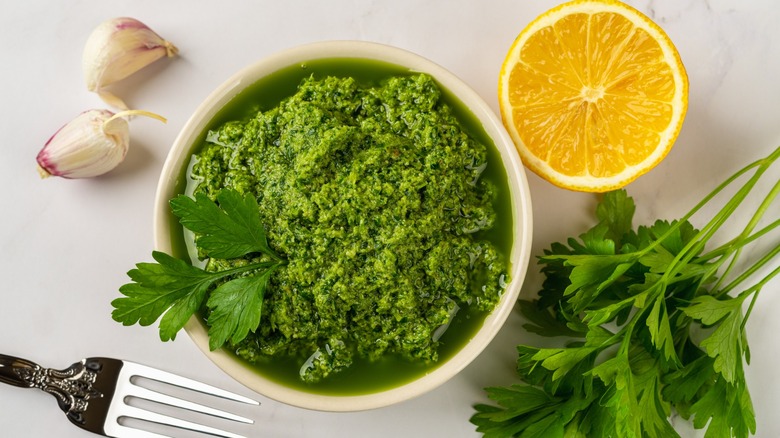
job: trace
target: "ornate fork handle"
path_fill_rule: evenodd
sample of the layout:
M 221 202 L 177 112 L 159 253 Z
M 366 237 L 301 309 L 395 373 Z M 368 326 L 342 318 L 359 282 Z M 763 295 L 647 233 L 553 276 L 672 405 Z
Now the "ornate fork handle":
M 102 394 L 93 388 L 100 367 L 98 363 L 86 360 L 78 362 L 63 370 L 45 368 L 31 361 L 17 357 L 0 354 L 0 382 L 24 388 L 37 388 L 53 395 L 57 400 L 59 406 L 70 418 L 79 418 L 86 408 L 90 399 L 102 397 Z

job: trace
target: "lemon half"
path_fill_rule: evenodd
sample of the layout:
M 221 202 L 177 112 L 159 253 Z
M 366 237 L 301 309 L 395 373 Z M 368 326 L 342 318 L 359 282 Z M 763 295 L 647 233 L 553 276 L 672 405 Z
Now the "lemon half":
M 622 187 L 656 166 L 668 153 L 680 132 L 687 109 L 688 93 L 688 78 L 678 52 L 670 39 L 662 29 L 639 11 L 618 1 L 606 0 L 575 0 L 551 9 L 530 23 L 518 36 L 511 47 L 502 66 L 498 87 L 501 116 L 525 165 L 543 178 L 561 187 L 579 191 L 603 192 Z

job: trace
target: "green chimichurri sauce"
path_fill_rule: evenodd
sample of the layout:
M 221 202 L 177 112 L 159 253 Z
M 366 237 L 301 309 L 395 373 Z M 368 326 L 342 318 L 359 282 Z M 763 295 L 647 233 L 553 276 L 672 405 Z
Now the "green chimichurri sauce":
M 330 394 L 369 393 L 402 384 L 427 372 L 452 355 L 479 329 L 486 314 L 495 306 L 505 285 L 512 237 L 511 209 L 505 173 L 495 148 L 474 117 L 430 77 L 388 64 L 349 59 L 330 59 L 289 67 L 255 84 L 231 101 L 212 121 L 195 147 L 189 190 L 206 193 L 213 199 L 223 187 L 256 195 L 270 246 L 289 261 L 271 277 L 264 299 L 262 321 L 256 332 L 231 349 L 265 376 L 308 391 Z M 207 270 L 228 269 L 232 261 L 208 260 Z

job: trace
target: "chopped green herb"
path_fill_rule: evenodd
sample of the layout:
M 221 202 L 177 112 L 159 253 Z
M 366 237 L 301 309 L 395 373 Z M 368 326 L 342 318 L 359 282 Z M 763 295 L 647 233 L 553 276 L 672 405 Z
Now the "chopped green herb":
M 374 391 L 388 379 L 371 377 L 377 368 L 398 383 L 425 372 L 455 352 L 497 304 L 508 281 L 506 255 L 511 245 L 511 213 L 507 187 L 500 177 L 503 168 L 493 158 L 490 146 L 471 134 L 430 75 L 405 73 L 368 81 L 310 70 L 285 99 L 245 109 L 217 117 L 204 142 L 195 147 L 190 172 L 192 193 L 214 199 L 224 188 L 255 195 L 269 244 L 285 256 L 288 262 L 269 278 L 259 328 L 240 342 L 229 342 L 231 350 L 263 374 L 306 391 Z M 218 271 L 237 266 L 235 261 L 214 256 L 206 269 Z M 356 375 L 378 383 L 357 384 Z M 199 237 L 195 246 L 203 247 L 205 237 Z
M 172 210 L 183 226 L 197 234 L 199 248 L 209 256 L 234 259 L 258 253 L 267 257 L 261 260 L 250 260 L 237 267 L 217 272 L 209 272 L 156 250 L 152 255 L 156 263 L 140 263 L 127 274 L 133 282 L 119 288 L 124 297 L 113 300 L 113 319 L 126 325 L 140 324 L 147 327 L 160 318 L 160 337 L 163 341 L 172 340 L 193 314 L 205 305 L 210 310 L 209 323 L 209 341 L 211 350 L 219 348 L 227 341 L 239 342 L 256 329 L 261 317 L 263 296 L 270 276 L 284 261 L 269 248 L 259 217 L 256 200 L 250 195 L 244 196 L 233 190 L 223 190 L 218 194 L 216 203 L 202 194 L 192 198 L 181 195 L 171 201 Z
M 544 336 L 569 336 L 572 340 L 563 348 L 539 348 L 519 345 L 518 374 L 524 383 L 505 388 L 486 388 L 487 394 L 498 406 L 479 404 L 470 421 L 487 437 L 578 437 L 601 436 L 624 437 L 678 437 L 668 419 L 673 409 L 699 429 L 707 428 L 706 437 L 743 437 L 756 433 L 756 421 L 743 369 L 750 358 L 745 325 L 759 293 L 766 283 L 780 272 L 780 267 L 769 269 L 780 250 L 780 245 L 774 245 L 740 273 L 733 272 L 744 264 L 740 255 L 745 247 L 780 226 L 780 219 L 757 229 L 770 204 L 780 192 L 780 181 L 770 189 L 740 234 L 715 249 L 705 250 L 706 245 L 741 205 L 763 174 L 780 156 L 779 149 L 746 167 L 724 182 L 680 220 L 633 228 L 634 202 L 623 189 L 605 194 L 596 210 L 598 225 L 566 244 L 553 243 L 540 259 L 545 279 L 537 300 L 520 302 L 520 309 L 528 321 L 525 329 Z M 695 229 L 688 219 L 739 178 L 748 179 L 701 230 Z M 770 272 L 747 288 L 743 285 L 763 269 Z M 744 302 L 750 303 L 746 313 L 742 312 Z

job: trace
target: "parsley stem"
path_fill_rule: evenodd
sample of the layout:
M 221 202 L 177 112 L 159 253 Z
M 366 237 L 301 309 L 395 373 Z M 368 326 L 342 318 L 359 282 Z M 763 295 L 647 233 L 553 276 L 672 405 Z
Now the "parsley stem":
M 744 238 L 738 236 L 719 247 L 697 257 L 697 261 L 704 262 L 731 254 L 734 252 L 735 247 L 743 247 L 760 238 L 772 231 L 780 225 L 780 219 L 776 220 L 758 231 Z
M 774 161 L 780 156 L 780 147 L 767 157 L 758 160 L 739 170 L 717 187 L 683 217 L 677 221 L 662 235 L 649 245 L 637 253 L 639 257 L 649 253 L 671 236 L 696 213 L 727 187 L 751 170 L 755 169 L 753 175 L 721 209 L 674 258 L 659 280 L 645 299 L 646 303 L 658 299 L 659 294 L 664 294 L 669 285 L 682 280 L 685 276 L 680 277 L 681 272 L 704 248 L 706 244 L 728 220 L 742 203 Z M 734 243 L 739 243 L 728 252 L 738 252 L 744 246 L 743 242 L 757 238 L 750 235 L 753 230 L 773 200 L 780 191 L 780 182 L 778 182 L 764 200 L 748 224 Z M 637 323 L 650 307 L 645 307 L 634 315 L 629 323 L 623 326 L 616 336 L 624 336 L 620 349 L 620 354 L 628 354 L 628 347 Z M 779 247 L 765 256 L 763 260 L 737 279 L 741 282 L 780 251 Z M 718 269 L 727 259 L 723 257 L 702 279 L 702 283 L 716 273 Z M 767 233 L 772 228 L 765 228 L 755 234 Z M 734 265 L 733 259 L 727 271 Z
M 763 174 L 780 156 L 780 147 L 778 147 L 771 154 L 748 165 L 737 171 L 713 190 L 655 241 L 642 251 L 642 255 L 647 254 L 660 244 L 667 238 L 677 231 L 682 224 L 686 222 L 723 190 L 752 169 L 757 168 L 753 176 L 740 189 L 734 196 L 708 224 L 701 230 L 700 235 L 710 226 L 714 226 L 720 222 L 720 226 L 726 217 L 730 216 L 756 184 Z
M 734 245 L 731 249 L 733 255 L 728 266 L 712 290 L 717 290 L 735 266 L 741 252 L 745 245 L 742 242 L 750 237 L 750 233 L 752 232 L 780 191 L 780 179 L 775 184 L 764 199 L 748 223 L 732 245 Z
M 769 262 L 773 260 L 780 252 L 780 246 L 776 246 L 768 252 L 737 277 L 733 279 L 728 285 L 712 294 L 716 297 L 720 297 L 729 293 L 741 283 L 750 277 Z M 759 283 L 762 285 L 772 277 L 778 273 L 772 271 L 766 278 Z
M 741 330 L 744 330 L 747 321 L 757 300 L 757 298 L 764 285 L 777 275 L 780 274 L 780 266 L 778 266 L 765 277 L 755 285 L 745 291 L 747 293 L 753 293 L 753 296 L 751 297 L 751 301 L 744 317 L 741 324 Z
M 755 167 L 755 171 L 748 181 L 742 186 L 732 198 L 698 233 L 675 257 L 663 275 L 662 281 L 666 284 L 680 273 L 687 264 L 692 260 L 703 250 L 706 244 L 733 214 L 746 198 L 766 171 L 780 155 L 780 147 L 774 150 L 772 154 L 764 158 L 760 159 L 741 169 L 717 187 L 686 215 L 678 221 L 663 235 L 645 249 L 645 251 L 661 243 L 714 197 L 737 179 Z M 740 235 L 744 239 L 755 227 L 773 200 L 780 191 L 780 180 L 765 198 L 747 226 Z M 727 269 L 727 273 L 734 265 L 736 256 Z
M 780 146 L 767 157 L 757 160 L 737 171 L 707 195 L 694 207 L 674 224 L 661 236 L 641 251 L 640 255 L 648 254 L 669 237 L 679 230 L 679 228 L 727 187 L 754 168 L 758 167 L 755 174 L 751 178 L 740 190 L 735 196 L 710 223 L 714 223 L 718 217 L 731 207 L 735 208 L 742 200 L 757 182 L 761 175 L 780 155 Z M 741 193 L 741 198 L 738 198 Z

